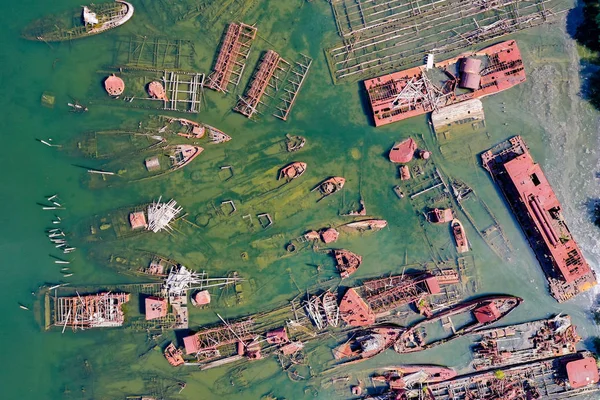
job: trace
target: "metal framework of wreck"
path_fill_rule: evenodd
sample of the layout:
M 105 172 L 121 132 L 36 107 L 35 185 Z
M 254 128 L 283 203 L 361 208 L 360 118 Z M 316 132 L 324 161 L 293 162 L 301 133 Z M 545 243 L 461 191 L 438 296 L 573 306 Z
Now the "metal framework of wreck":
M 171 231 L 170 222 L 183 210 L 182 207 L 178 207 L 176 201 L 172 199 L 166 203 L 161 203 L 161 196 L 158 201 L 152 203 L 148 208 L 148 229 L 156 233 L 164 229 Z
M 262 104 L 261 99 L 267 90 L 268 87 L 272 87 L 275 91 L 279 91 L 278 86 L 282 79 L 277 75 L 277 71 L 281 71 L 285 72 L 286 70 L 282 65 L 288 65 L 287 61 L 281 58 L 279 54 L 272 50 L 268 50 L 264 55 L 259 65 L 254 74 L 251 82 L 248 88 L 244 94 L 239 100 L 234 110 L 251 119 L 257 111 L 257 107 Z
M 59 326 L 64 328 L 70 326 L 73 330 L 80 329 L 111 327 L 115 327 L 123 325 L 124 321 L 124 314 L 122 309 L 122 305 L 129 301 L 129 294 L 123 293 L 98 293 L 100 294 L 86 295 L 82 296 L 78 294 L 74 296 L 62 297 L 54 297 L 54 325 Z
M 239 84 L 253 41 L 257 34 L 257 28 L 253 26 L 242 23 L 231 23 L 228 27 L 224 34 L 216 61 L 212 71 L 208 77 L 207 87 L 211 89 L 223 92 L 228 92 L 228 86 L 232 83 L 235 87 Z
M 116 43 L 113 58 L 113 65 L 117 67 L 144 68 L 184 70 L 188 69 L 195 53 L 194 42 L 187 40 L 142 36 L 128 36 L 130 37 L 119 38 Z
M 455 51 L 528 28 L 557 20 L 559 15 L 567 11 L 566 4 L 555 0 L 522 1 L 516 0 L 485 1 L 443 0 L 373 0 L 330 0 L 336 26 L 343 42 L 326 51 L 327 59 L 334 82 L 355 81 L 409 66 L 421 64 L 426 53 L 439 54 Z
M 200 331 L 193 335 L 193 339 L 186 338 L 186 340 L 193 340 L 193 347 L 197 355 L 201 355 L 203 352 L 217 349 L 222 346 L 246 341 L 253 339 L 256 335 L 254 331 L 254 321 L 250 319 L 247 320 L 225 325 Z
M 433 279 L 438 285 L 436 277 L 428 273 L 421 273 L 414 275 L 399 275 L 366 281 L 360 289 L 364 299 L 374 312 L 378 313 L 385 312 L 404 305 L 417 301 L 422 298 L 427 297 L 435 291 L 429 284 Z M 439 285 L 436 290 L 439 291 Z
M 301 54 L 303 58 L 300 62 L 295 62 L 290 72 L 291 74 L 284 84 L 282 94 L 280 97 L 280 105 L 276 106 L 277 111 L 273 115 L 281 120 L 286 121 L 289 115 L 307 75 L 313 60 L 309 57 L 303 54 Z

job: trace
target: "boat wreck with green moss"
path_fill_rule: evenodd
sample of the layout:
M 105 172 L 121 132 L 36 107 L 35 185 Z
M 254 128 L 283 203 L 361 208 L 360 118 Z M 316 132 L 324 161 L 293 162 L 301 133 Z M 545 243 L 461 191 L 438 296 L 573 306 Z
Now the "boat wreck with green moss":
M 104 215 L 95 216 L 82 223 L 76 231 L 81 240 L 88 242 L 110 241 L 120 239 L 124 239 L 144 233 L 151 232 L 157 233 L 164 230 L 170 231 L 172 229 L 170 225 L 182 211 L 174 199 L 163 203 L 160 198 L 153 202 L 129 207 L 125 207 L 108 213 Z
M 115 2 L 107 3 L 93 4 L 59 14 L 45 17 L 34 21 L 25 28 L 22 35 L 25 39 L 32 40 L 37 40 L 47 42 L 54 42 L 70 40 L 82 38 L 99 34 L 122 25 L 129 21 L 133 15 L 134 9 L 132 4 L 122 0 L 115 0 Z

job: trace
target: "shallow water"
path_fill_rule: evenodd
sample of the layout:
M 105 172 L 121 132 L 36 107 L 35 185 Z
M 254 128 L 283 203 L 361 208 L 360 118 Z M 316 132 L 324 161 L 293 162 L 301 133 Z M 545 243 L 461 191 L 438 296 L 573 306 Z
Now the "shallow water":
M 333 287 L 339 285 L 330 256 L 307 249 L 289 255 L 283 246 L 307 230 L 338 225 L 351 219 L 340 215 L 357 209 L 362 197 L 371 216 L 388 220 L 390 226 L 381 232 L 342 235 L 336 245 L 363 255 L 363 265 L 344 286 L 360 279 L 403 270 L 404 265 L 456 257 L 447 228 L 420 225 L 420 207 L 396 196 L 391 188 L 399 183 L 396 167 L 387 161 L 387 152 L 396 140 L 412 136 L 433 153 L 433 161 L 445 175 L 470 184 L 500 222 L 514 249 L 511 262 L 503 262 L 488 248 L 470 224 L 464 224 L 472 245 L 479 293 L 510 293 L 526 300 L 505 322 L 519 322 L 568 311 L 585 340 L 599 333 L 587 312 L 593 294 L 560 306 L 546 293 L 544 276 L 509 211 L 476 155 L 511 135 L 522 134 L 536 159 L 542 164 L 564 206 L 568 222 L 590 262 L 597 268 L 600 257 L 597 230 L 590 224 L 585 201 L 599 196 L 596 180 L 598 114 L 579 98 L 578 62 L 572 40 L 566 39 L 561 25 L 538 28 L 516 35 L 527 67 L 527 83 L 484 100 L 487 127 L 481 132 L 467 132 L 450 142 L 435 139 L 423 116 L 375 129 L 367 114 L 360 84 L 333 86 L 322 49 L 337 39 L 330 6 L 324 2 L 247 0 L 248 10 L 206 8 L 204 18 L 186 19 L 186 1 L 169 10 L 170 1 L 134 1 L 137 13 L 127 25 L 100 36 L 61 44 L 31 43 L 18 38 L 19 30 L 31 19 L 81 4 L 72 0 L 49 2 L 27 0 L 6 5 L 1 21 L 2 95 L 3 185 L 2 241 L 5 301 L 1 303 L 4 368 L 0 374 L 3 398 L 41 399 L 117 399 L 136 394 L 161 393 L 170 398 L 224 398 L 255 399 L 268 393 L 285 398 L 348 398 L 348 386 L 321 385 L 323 377 L 293 383 L 272 358 L 238 367 L 204 371 L 171 368 L 143 333 L 125 329 L 77 332 L 43 331 L 33 315 L 19 308 L 17 302 L 33 306 L 33 291 L 46 282 L 68 281 L 75 285 L 133 281 L 107 268 L 93 253 L 124 247 L 152 250 L 218 277 L 234 270 L 249 279 L 242 306 L 192 310 L 190 329 L 218 321 L 215 311 L 230 319 L 278 306 L 318 282 Z M 66 145 L 84 132 L 137 125 L 153 112 L 104 101 L 99 70 L 106 70 L 119 58 L 113 49 L 131 35 L 165 36 L 194 42 L 195 55 L 188 65 L 201 73 L 209 70 L 226 22 L 237 19 L 257 24 L 259 33 L 237 92 L 226 96 L 206 90 L 204 110 L 198 115 L 181 115 L 215 126 L 234 137 L 228 144 L 211 146 L 189 166 L 164 178 L 102 190 L 89 190 L 83 183 L 85 171 L 75 165 L 95 166 L 94 161 L 73 158 L 58 149 L 41 145 L 34 139 L 49 139 Z M 122 242 L 79 246 L 72 258 L 72 277 L 64 278 L 48 254 L 57 254 L 43 233 L 55 215 L 35 204 L 57 192 L 67 208 L 58 212 L 72 233 L 85 217 L 164 196 L 175 198 L 196 226 L 179 223 L 175 235 L 145 235 Z M 272 48 L 290 62 L 299 60 L 301 52 L 315 59 L 288 123 L 264 113 L 256 123 L 230 111 L 238 94 L 242 93 L 262 51 Z M 462 368 L 469 363 L 467 337 L 444 346 L 405 357 L 390 351 L 351 370 L 409 362 L 445 364 Z M 348 179 L 343 191 L 318 203 L 310 189 L 324 178 L 337 175 Z M 280 188 L 275 178 L 279 167 L 296 160 L 308 162 L 308 170 L 300 179 Z M 315 374 L 330 360 L 334 339 L 309 345 L 307 353 Z M 308 144 L 296 154 L 282 152 L 280 146 L 286 133 L 305 135 Z M 239 210 L 231 217 L 215 217 L 213 207 L 233 198 Z M 91 107 L 83 116 L 69 113 L 66 104 L 74 98 Z M 40 97 L 45 90 L 57 96 L 53 110 L 40 106 Z M 273 217 L 274 225 L 263 231 L 255 218 L 266 211 Z M 232 165 L 235 176 L 227 181 L 219 171 L 223 165 Z M 483 226 L 490 224 L 483 212 L 473 210 L 474 219 Z M 186 381 L 187 387 L 178 395 L 177 381 Z M 242 215 L 252 215 L 254 227 L 248 225 Z M 309 377 L 309 368 L 300 367 L 298 374 Z M 171 331 L 163 339 L 176 339 Z

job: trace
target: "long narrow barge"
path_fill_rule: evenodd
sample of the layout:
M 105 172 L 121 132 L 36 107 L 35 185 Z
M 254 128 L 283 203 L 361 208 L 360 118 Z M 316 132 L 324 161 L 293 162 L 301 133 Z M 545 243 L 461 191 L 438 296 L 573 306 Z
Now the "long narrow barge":
M 493 45 L 477 52 L 464 53 L 455 58 L 436 63 L 435 68 L 440 70 L 448 78 L 437 85 L 434 81 L 435 70 L 431 74 L 426 66 L 420 66 L 378 77 L 364 81 L 373 113 L 375 125 L 380 126 L 425 114 L 443 107 L 473 99 L 480 98 L 503 91 L 526 81 L 526 76 L 519 48 L 513 39 Z
M 515 136 L 485 152 L 481 156 L 483 166 L 490 174 L 501 190 L 519 222 L 547 277 L 551 294 L 558 302 L 563 302 L 594 287 L 597 283 L 595 274 L 584 258 L 580 249 L 571 234 L 562 213 L 562 207 L 539 164 L 535 163 L 526 144 L 520 136 Z
M 558 400 L 589 395 L 600 391 L 598 366 L 592 354 L 588 352 L 582 352 L 576 354 L 499 369 L 461 376 L 441 382 L 430 382 L 423 388 L 391 390 L 383 395 L 373 398 L 378 400 L 405 399 L 436 400 L 466 400 L 470 399 L 487 400 L 533 399 Z

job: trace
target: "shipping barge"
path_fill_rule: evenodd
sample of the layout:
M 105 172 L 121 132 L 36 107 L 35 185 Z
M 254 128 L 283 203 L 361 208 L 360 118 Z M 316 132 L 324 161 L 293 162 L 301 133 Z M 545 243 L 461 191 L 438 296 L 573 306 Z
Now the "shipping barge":
M 369 398 L 381 400 L 413 399 L 426 400 L 467 400 L 471 399 L 486 400 L 532 399 L 559 400 L 576 397 L 581 398 L 600 391 L 598 368 L 594 356 L 589 352 L 581 352 L 576 354 L 489 371 L 460 376 L 452 379 L 437 383 L 431 382 L 425 386 L 412 389 L 391 390 L 383 395 Z
M 364 81 L 373 113 L 375 125 L 381 126 L 430 112 L 451 105 L 501 92 L 526 81 L 526 76 L 519 48 L 513 39 L 486 48 L 477 52 L 464 53 L 455 58 L 436 63 L 435 68 L 440 69 L 445 75 L 438 85 L 432 81 L 435 71 L 429 72 L 427 66 L 416 67 Z
M 71 40 L 96 35 L 124 24 L 132 18 L 134 12 L 134 8 L 132 4 L 122 0 L 116 0 L 115 2 L 109 3 L 92 4 L 85 6 L 73 11 L 69 11 L 62 14 L 44 17 L 33 22 L 25 28 L 22 35 L 25 39 L 52 42 Z
M 576 295 L 592 288 L 597 284 L 595 273 L 588 264 L 571 234 L 562 213 L 562 207 L 539 164 L 535 163 L 526 144 L 520 136 L 515 136 L 485 152 L 481 156 L 483 167 L 491 173 L 492 178 L 500 188 L 519 222 L 547 277 L 551 294 L 558 302 L 564 302 Z
M 577 334 L 569 316 L 559 315 L 553 318 L 540 320 L 509 326 L 488 329 L 477 332 L 478 339 L 473 349 L 474 357 L 472 365 L 475 370 L 483 370 L 545 359 L 576 353 L 576 345 L 581 339 Z

